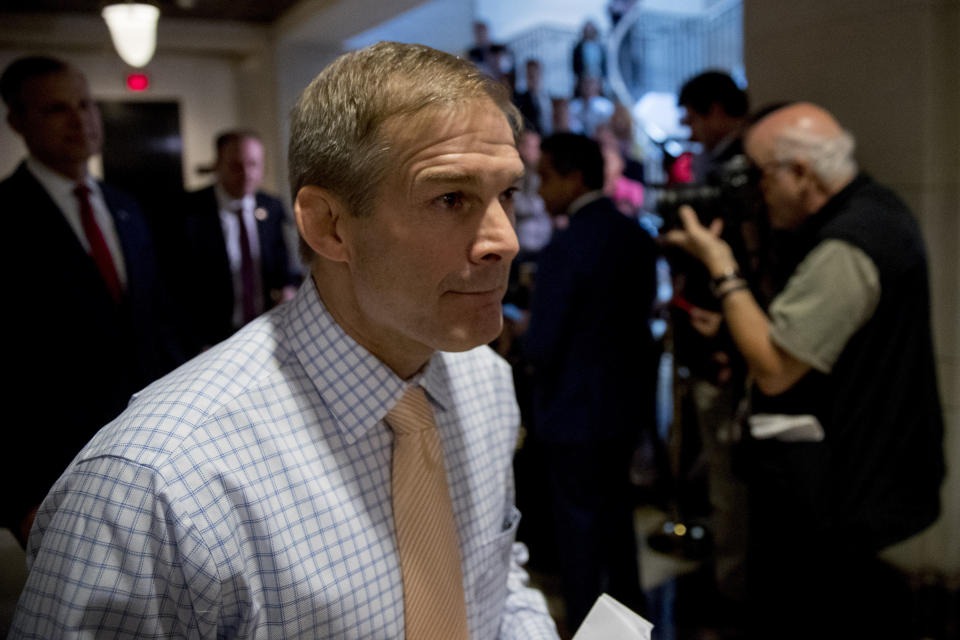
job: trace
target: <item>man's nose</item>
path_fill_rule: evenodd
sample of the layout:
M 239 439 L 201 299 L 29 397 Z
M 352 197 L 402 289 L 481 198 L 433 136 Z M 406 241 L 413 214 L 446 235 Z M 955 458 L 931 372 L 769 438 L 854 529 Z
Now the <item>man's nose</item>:
M 501 202 L 497 199 L 490 204 L 485 211 L 478 232 L 476 241 L 471 250 L 471 260 L 475 262 L 489 262 L 510 261 L 517 255 L 519 248 L 517 237 L 510 217 Z
M 69 116 L 71 124 L 78 126 L 82 126 L 90 120 L 90 115 L 89 110 L 79 105 L 72 105 L 68 108 L 67 112 Z

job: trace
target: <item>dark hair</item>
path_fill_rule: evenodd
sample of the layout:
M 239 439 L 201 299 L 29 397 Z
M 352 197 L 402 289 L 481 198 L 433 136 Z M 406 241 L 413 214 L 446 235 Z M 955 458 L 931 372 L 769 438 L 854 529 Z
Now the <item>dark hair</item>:
M 215 146 L 218 158 L 222 155 L 223 149 L 229 144 L 247 139 L 253 139 L 261 142 L 260 136 L 256 131 L 249 129 L 234 129 L 222 132 L 215 138 Z
M 750 114 L 747 122 L 751 125 L 758 123 L 758 122 L 774 112 L 797 103 L 793 101 L 781 101 L 767 104 Z
M 541 144 L 542 153 L 549 154 L 553 167 L 560 176 L 565 176 L 577 171 L 581 172 L 584 184 L 588 189 L 593 190 L 602 188 L 604 183 L 604 162 L 600 146 L 595 140 L 583 135 L 564 132 L 555 134 L 544 139 Z
M 68 71 L 73 68 L 65 62 L 55 58 L 43 56 L 31 56 L 17 59 L 7 66 L 0 78 L 0 95 L 3 101 L 11 111 L 21 111 L 24 107 L 22 100 L 22 91 L 25 84 L 32 79 L 51 74 Z
M 733 117 L 744 117 L 748 111 L 748 101 L 747 94 L 739 88 L 729 74 L 719 71 L 707 71 L 688 80 L 682 87 L 679 94 L 678 105 L 692 110 L 701 115 L 706 115 L 714 104 L 719 104 L 727 115 Z

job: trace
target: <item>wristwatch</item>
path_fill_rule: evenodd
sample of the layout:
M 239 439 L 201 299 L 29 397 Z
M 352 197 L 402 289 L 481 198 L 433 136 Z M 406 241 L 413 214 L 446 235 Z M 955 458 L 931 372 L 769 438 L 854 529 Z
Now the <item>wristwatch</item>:
M 739 271 L 738 267 L 734 266 L 718 276 L 711 279 L 710 284 L 710 290 L 714 297 L 720 300 L 730 293 L 739 290 L 748 288 L 748 284 Z

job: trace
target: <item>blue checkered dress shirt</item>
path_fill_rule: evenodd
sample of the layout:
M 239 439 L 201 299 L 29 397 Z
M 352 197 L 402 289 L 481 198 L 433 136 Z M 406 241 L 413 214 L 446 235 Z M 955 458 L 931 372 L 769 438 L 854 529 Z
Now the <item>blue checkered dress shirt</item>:
M 382 419 L 411 383 L 402 380 L 341 330 L 324 308 L 309 278 L 293 301 L 251 323 L 244 330 L 140 392 L 123 414 L 96 435 L 55 485 L 39 510 L 28 546 L 29 578 L 15 614 L 11 638 L 103 637 L 264 638 L 404 638 L 402 581 L 397 553 L 390 491 L 392 435 Z M 519 419 L 508 366 L 485 346 L 462 354 L 436 353 L 418 380 L 431 399 L 444 449 L 461 553 L 471 638 L 556 638 L 542 595 L 528 587 L 520 564 L 526 551 L 513 541 L 519 516 L 513 504 L 511 461 Z

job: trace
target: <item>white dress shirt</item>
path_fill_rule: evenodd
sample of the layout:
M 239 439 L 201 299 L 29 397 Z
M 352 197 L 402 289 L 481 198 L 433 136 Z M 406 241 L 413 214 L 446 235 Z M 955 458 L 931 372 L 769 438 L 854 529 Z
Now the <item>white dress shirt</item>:
M 247 195 L 239 199 L 232 198 L 217 183 L 214 188 L 219 208 L 219 215 L 232 278 L 234 297 L 232 321 L 234 327 L 238 328 L 244 324 L 242 295 L 243 289 L 241 269 L 242 259 L 240 240 L 240 223 L 241 217 L 246 231 L 253 263 L 254 279 L 254 311 L 258 315 L 264 311 L 264 305 L 259 240 L 256 217 L 256 199 L 254 195 Z M 241 211 L 241 216 L 237 217 L 237 211 Z
M 28 157 L 25 164 L 30 173 L 34 176 L 55 203 L 74 232 L 85 251 L 90 254 L 91 248 L 82 225 L 78 200 L 74 192 L 78 183 L 55 172 L 33 157 Z M 81 181 L 89 190 L 89 197 L 95 219 L 111 255 L 120 283 L 126 287 L 127 277 L 123 253 L 113 217 L 108 208 L 98 183 L 93 177 L 88 174 Z
M 29 578 L 16 612 L 10 637 L 329 638 L 367 640 L 402 640 L 404 634 L 403 590 L 391 502 L 392 433 L 383 419 L 411 384 L 422 384 L 433 406 L 444 454 L 462 562 L 469 631 L 473 640 L 557 638 L 542 595 L 526 586 L 524 546 L 513 543 L 519 516 L 513 504 L 512 459 L 519 421 L 509 365 L 485 346 L 462 353 L 436 353 L 420 376 L 406 382 L 342 331 L 325 308 L 309 278 L 291 302 L 257 318 L 238 333 L 148 387 L 78 455 L 40 507 L 28 545 Z

